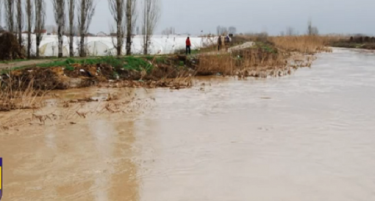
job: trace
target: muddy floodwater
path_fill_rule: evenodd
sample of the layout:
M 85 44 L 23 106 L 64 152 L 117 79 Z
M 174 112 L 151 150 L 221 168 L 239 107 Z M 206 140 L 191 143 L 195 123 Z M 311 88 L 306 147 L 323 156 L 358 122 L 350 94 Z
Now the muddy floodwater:
M 47 121 L 44 126 L 26 123 L 19 127 L 0 131 L 0 155 L 4 162 L 4 201 L 30 200 L 119 201 L 128 200 L 151 201 L 282 201 L 364 201 L 375 200 L 375 52 L 335 49 L 333 53 L 319 54 L 312 67 L 299 69 L 289 76 L 278 78 L 238 80 L 234 78 L 221 78 L 217 77 L 197 79 L 194 88 L 181 90 L 159 89 L 146 90 L 138 89 L 132 92 L 140 98 L 139 109 L 126 113 L 94 115 L 72 121 Z M 142 105 L 142 99 L 153 100 L 147 105 Z M 93 89 L 83 89 L 78 93 L 85 93 Z

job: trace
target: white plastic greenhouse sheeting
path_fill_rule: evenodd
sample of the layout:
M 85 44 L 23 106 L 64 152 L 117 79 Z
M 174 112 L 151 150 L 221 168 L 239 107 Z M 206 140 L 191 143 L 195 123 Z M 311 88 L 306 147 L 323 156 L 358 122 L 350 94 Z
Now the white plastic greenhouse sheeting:
M 168 36 L 154 36 L 151 38 L 151 42 L 149 50 L 149 54 L 169 54 L 173 53 L 177 50 L 185 49 L 185 41 L 187 36 L 180 36 L 170 35 Z M 116 39 L 109 37 L 87 37 L 86 45 L 89 55 L 95 56 L 116 55 L 116 50 L 113 44 L 116 43 Z M 41 56 L 57 56 L 58 49 L 57 36 L 55 35 L 44 35 L 39 48 Z M 211 38 L 193 37 L 189 37 L 192 45 L 192 49 L 199 49 L 207 45 L 213 44 L 217 41 L 215 37 Z M 143 54 L 143 41 L 142 36 L 134 36 L 132 43 L 132 54 Z M 63 42 L 63 55 L 68 57 L 69 53 L 69 39 L 64 35 Z M 75 55 L 78 55 L 78 46 L 79 38 L 74 36 L 74 41 L 73 43 L 74 47 Z M 36 52 L 35 43 L 35 35 L 32 35 L 32 52 Z M 122 49 L 122 53 L 125 54 L 125 43 Z M 25 33 L 23 36 L 26 41 L 27 35 Z
M 104 42 L 100 41 L 92 41 L 87 43 L 87 50 L 89 55 L 92 56 L 106 55 L 110 54 L 110 45 Z
M 169 36 L 154 36 L 151 38 L 151 42 L 149 50 L 149 54 L 169 54 L 173 53 L 177 50 L 185 49 L 185 42 L 187 36 L 177 36 L 171 35 Z M 87 37 L 86 42 L 86 46 L 89 55 L 95 56 L 116 55 L 116 50 L 113 44 L 116 43 L 116 39 L 109 37 Z M 57 56 L 58 48 L 58 41 L 56 35 L 44 35 L 39 48 L 41 56 Z M 190 37 L 192 49 L 199 49 L 205 46 L 216 43 L 216 38 Z M 143 54 L 143 41 L 142 36 L 134 36 L 132 43 L 132 54 Z M 63 56 L 69 56 L 69 42 L 68 38 L 64 35 L 63 42 Z M 74 47 L 75 55 L 78 55 L 78 46 L 79 38 L 74 36 Z M 36 52 L 35 43 L 35 35 L 32 35 L 32 52 Z M 122 49 L 122 53 L 125 54 L 125 43 Z M 25 33 L 23 36 L 26 41 L 27 35 Z

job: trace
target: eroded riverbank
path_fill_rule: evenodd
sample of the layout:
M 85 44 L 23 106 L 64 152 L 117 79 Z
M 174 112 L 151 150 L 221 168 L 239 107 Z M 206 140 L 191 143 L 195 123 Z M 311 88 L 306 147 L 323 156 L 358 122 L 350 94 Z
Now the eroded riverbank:
M 4 200 L 95 200 L 99 201 L 120 200 L 171 200 L 267 200 L 323 200 L 332 201 L 371 200 L 375 198 L 373 193 L 375 174 L 374 124 L 375 76 L 375 58 L 373 52 L 334 49 L 334 53 L 321 53 L 311 67 L 300 69 L 289 76 L 266 79 L 249 78 L 245 79 L 214 77 L 200 79 L 190 89 L 180 90 L 139 88 L 120 91 L 118 102 L 128 102 L 120 95 L 130 93 L 139 104 L 126 104 L 126 110 L 112 112 L 105 108 L 106 102 L 73 103 L 70 114 L 62 105 L 56 110 L 53 104 L 42 111 L 23 110 L 1 113 L 0 123 L 4 122 L 6 114 L 16 125 L 0 132 L 0 154 L 4 159 Z M 58 111 L 56 119 L 47 119 L 44 124 L 31 117 L 34 112 L 50 112 Z M 101 94 L 114 94 L 118 89 L 85 88 L 87 89 L 68 92 L 77 96 L 81 93 L 98 94 L 98 90 L 115 90 L 111 91 L 100 91 Z M 76 113 L 77 108 L 85 108 L 89 111 L 84 118 Z M 16 116 L 25 118 L 24 122 L 17 122 Z

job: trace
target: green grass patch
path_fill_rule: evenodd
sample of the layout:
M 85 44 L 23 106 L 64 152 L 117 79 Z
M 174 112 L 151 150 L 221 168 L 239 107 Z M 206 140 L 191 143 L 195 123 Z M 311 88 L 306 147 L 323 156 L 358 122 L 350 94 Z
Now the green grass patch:
M 146 60 L 151 61 L 154 59 L 154 56 L 147 55 L 149 56 L 145 56 Z
M 140 71 L 144 69 L 147 71 L 151 70 L 153 66 L 147 60 L 147 58 L 135 57 L 129 56 L 131 57 L 119 57 L 121 58 L 110 56 L 106 56 L 108 57 L 103 57 L 84 59 L 77 59 L 69 58 L 65 60 L 51 62 L 37 65 L 38 67 L 42 67 L 46 68 L 51 67 L 64 67 L 69 70 L 75 69 L 70 65 L 75 64 L 88 65 L 105 64 L 110 65 L 117 69 L 122 68 L 128 70 L 135 70 Z
M 167 62 L 167 57 L 159 56 L 161 57 L 156 57 L 155 62 L 158 64 L 166 64 Z
M 143 59 L 144 58 L 135 57 L 129 56 L 131 57 L 126 57 L 124 58 L 125 64 L 123 66 L 124 69 L 130 70 L 134 70 L 141 71 L 143 69 L 144 69 L 148 72 L 153 68 L 152 64 L 148 63 L 150 62 Z
M 14 60 L 1 60 L 0 63 L 10 63 L 15 62 L 28 61 L 28 59 L 16 59 Z
M 195 55 L 200 53 L 200 50 L 196 49 L 192 49 L 191 52 L 192 55 Z
M 256 42 L 254 46 L 254 48 L 259 48 L 266 52 L 271 53 L 275 53 L 275 54 L 277 53 L 277 49 L 275 47 L 270 44 L 263 42 Z

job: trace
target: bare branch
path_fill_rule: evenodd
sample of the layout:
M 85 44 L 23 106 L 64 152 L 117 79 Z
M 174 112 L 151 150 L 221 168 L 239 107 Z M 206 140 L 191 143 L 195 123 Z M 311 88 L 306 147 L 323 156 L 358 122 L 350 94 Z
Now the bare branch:
M 148 53 L 149 46 L 151 42 L 151 36 L 153 35 L 154 31 L 155 28 L 160 16 L 160 1 L 158 0 L 143 0 L 143 20 L 142 24 L 143 40 L 143 52 L 146 56 Z
M 54 12 L 55 16 L 55 20 L 58 27 L 58 57 L 60 57 L 60 59 L 63 55 L 63 39 L 65 23 L 65 0 L 53 0 Z
M 124 34 L 124 29 L 123 25 L 124 21 L 123 20 L 124 16 L 125 4 L 125 0 L 108 0 L 111 13 L 116 24 L 116 28 L 117 41 L 114 45 L 117 51 L 117 56 L 119 56 L 122 54 L 122 50 Z
M 32 0 L 26 0 L 26 7 L 27 21 L 27 29 L 28 27 L 27 36 L 28 34 L 27 43 L 27 56 L 30 60 L 31 56 L 31 48 L 32 44 L 31 41 L 31 36 L 32 28 L 34 20 L 33 4 Z
M 5 17 L 7 28 L 9 32 L 14 32 L 14 0 L 2 0 L 4 1 Z
M 134 29 L 136 21 L 137 16 L 136 15 L 136 5 L 137 1 L 135 0 L 127 0 L 126 9 L 126 21 L 127 25 L 126 42 L 126 53 L 127 55 L 131 55 L 132 33 L 134 32 Z
M 0 2 L 0 27 L 2 27 L 2 16 L 3 14 L 2 9 L 3 5 L 1 0 Z
M 43 0 L 35 0 L 35 26 L 34 31 L 36 35 L 36 57 L 39 57 L 39 47 L 43 37 L 43 32 L 45 28 L 45 1 Z
M 74 24 L 75 8 L 76 0 L 68 0 L 69 18 L 69 53 L 70 57 L 72 57 L 74 56 L 73 39 L 75 34 L 74 33 Z
M 95 12 L 95 7 L 94 0 L 80 0 L 80 3 L 78 7 L 78 23 L 80 38 L 81 36 L 80 42 L 80 46 L 79 50 L 80 52 L 80 56 L 82 57 L 86 56 L 85 45 L 85 38 L 87 35 L 88 29 L 91 23 L 92 18 Z
M 21 0 L 17 0 L 17 5 L 16 3 L 17 11 L 17 24 L 18 40 L 19 43 L 22 47 L 22 38 L 23 22 L 23 15 L 22 4 Z

